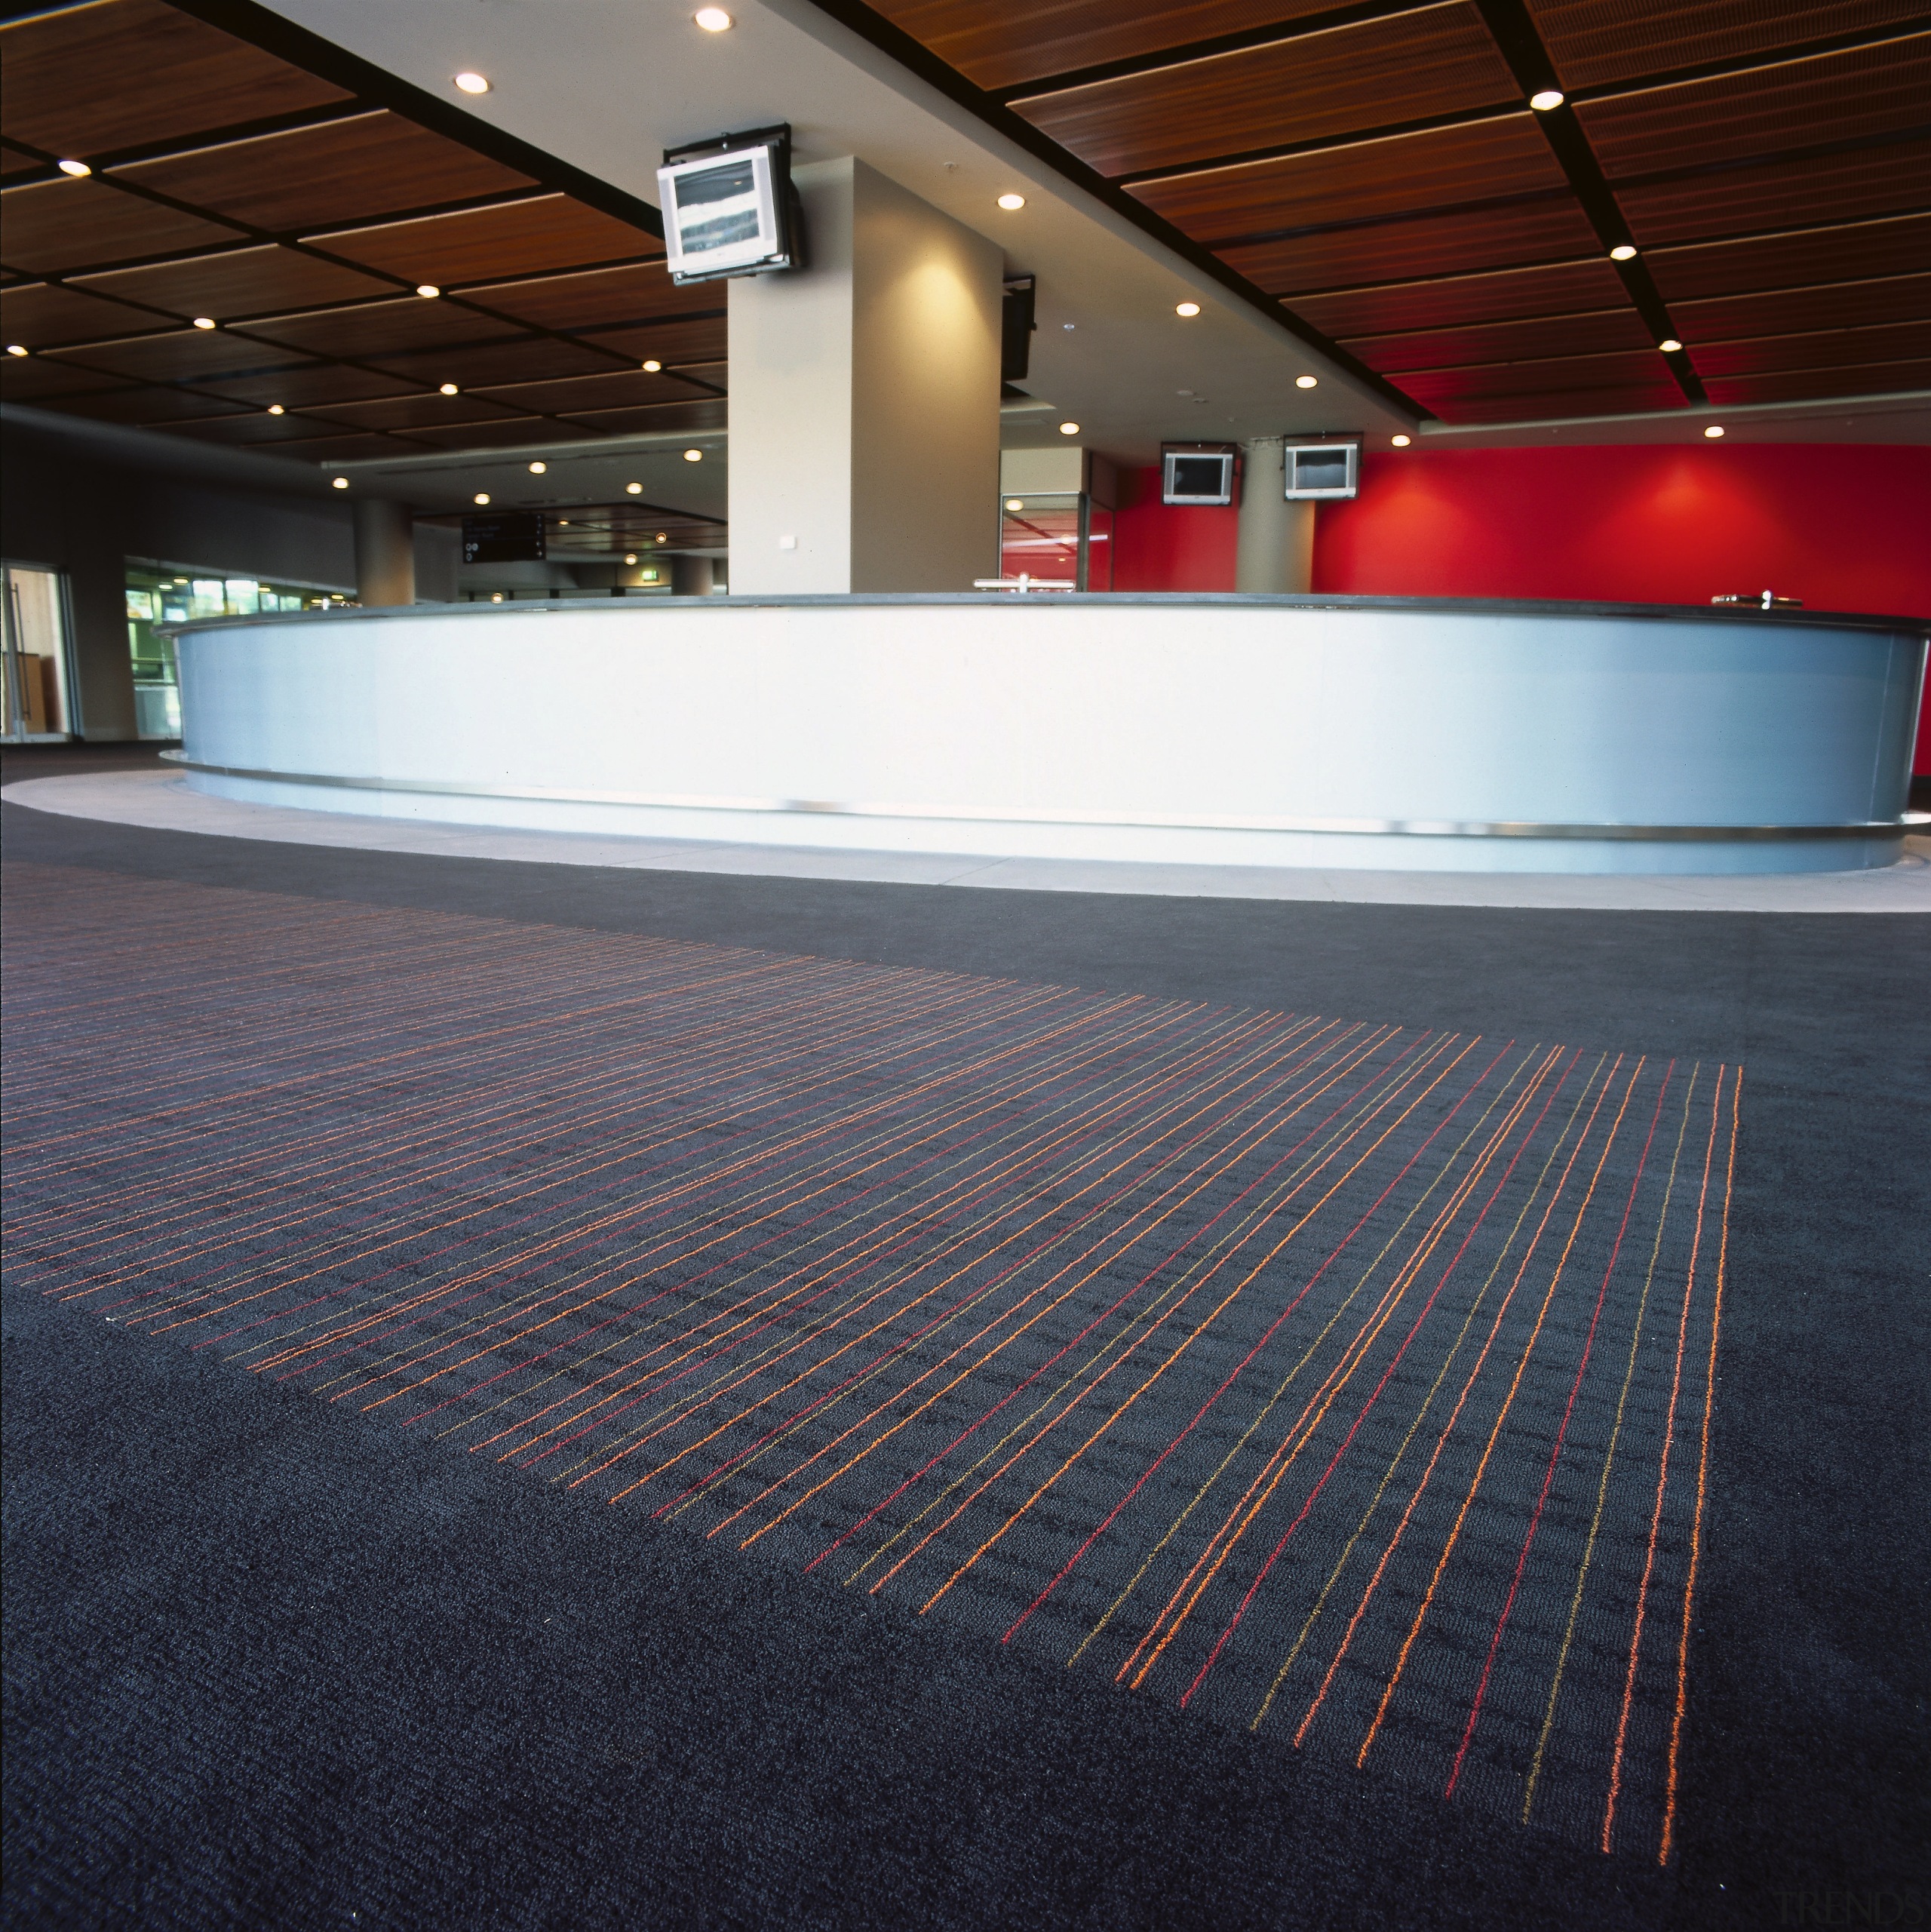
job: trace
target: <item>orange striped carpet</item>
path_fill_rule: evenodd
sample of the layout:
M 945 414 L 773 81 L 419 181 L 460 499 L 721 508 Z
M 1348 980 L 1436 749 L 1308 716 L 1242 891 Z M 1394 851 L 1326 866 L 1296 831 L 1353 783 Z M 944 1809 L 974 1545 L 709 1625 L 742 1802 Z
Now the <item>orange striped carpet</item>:
M 571 1492 L 1102 1679 L 1297 1751 L 1645 1861 L 1671 1856 L 1704 1517 L 1741 1070 L 1620 1046 L 1488 1037 L 117 877 L 29 866 L 9 869 L 6 1213 L 13 1279 L 73 1307 Z

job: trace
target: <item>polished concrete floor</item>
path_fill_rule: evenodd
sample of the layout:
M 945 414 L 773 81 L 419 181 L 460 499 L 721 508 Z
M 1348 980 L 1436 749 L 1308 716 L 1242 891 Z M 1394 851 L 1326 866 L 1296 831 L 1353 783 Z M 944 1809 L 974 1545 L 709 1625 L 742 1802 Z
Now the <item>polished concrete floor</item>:
M 48 813 L 204 836 L 379 852 L 642 870 L 996 889 L 1317 902 L 1532 908 L 1813 913 L 1931 911 L 1931 836 L 1900 840 L 1898 863 L 1883 868 L 1782 875 L 1629 874 L 1613 876 L 1272 868 L 963 856 L 886 851 L 843 851 L 734 842 L 677 840 L 488 828 L 238 801 L 198 791 L 181 772 L 160 766 L 15 779 L 5 788 L 8 800 Z

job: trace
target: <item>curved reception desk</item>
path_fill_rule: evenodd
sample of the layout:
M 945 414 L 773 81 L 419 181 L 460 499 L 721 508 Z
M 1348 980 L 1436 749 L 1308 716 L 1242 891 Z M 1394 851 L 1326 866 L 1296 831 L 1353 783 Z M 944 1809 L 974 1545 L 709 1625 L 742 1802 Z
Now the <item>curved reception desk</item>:
M 818 847 L 1288 867 L 1699 874 L 1835 870 L 1888 865 L 1899 855 L 1926 656 L 1926 625 L 1907 619 L 1586 604 L 1172 594 L 715 598 L 407 608 L 224 620 L 181 631 L 185 764 L 196 788 L 238 800 L 478 825 Z

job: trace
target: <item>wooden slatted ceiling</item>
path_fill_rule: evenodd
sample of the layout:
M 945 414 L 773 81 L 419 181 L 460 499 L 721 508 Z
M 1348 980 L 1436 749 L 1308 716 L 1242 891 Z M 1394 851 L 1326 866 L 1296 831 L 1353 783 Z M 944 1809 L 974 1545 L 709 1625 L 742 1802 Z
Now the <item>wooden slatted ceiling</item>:
M 1522 50 L 1504 1 L 1181 0 L 1131 8 L 1092 0 L 880 0 L 879 11 L 1255 284 L 1452 421 L 1665 407 L 1686 393 L 1651 347 L 1659 314 L 1690 349 L 1681 362 L 1717 401 L 1878 393 L 1923 371 L 1909 326 L 1924 321 L 1931 251 L 1931 30 L 1921 0 L 1521 0 L 1551 72 L 1570 89 L 1584 177 L 1523 105 Z M 717 417 L 724 326 L 716 291 L 672 290 L 655 238 L 375 100 L 364 100 L 155 0 L 96 0 L 0 27 L 7 75 L 0 263 L 6 337 L 35 353 L 0 359 L 0 394 L 198 436 L 265 441 L 308 456 L 665 427 Z M 649 356 L 671 371 L 663 398 L 565 410 Z M 1609 223 L 1641 244 L 1640 274 L 1604 261 Z M 140 91 L 102 91 L 102 71 L 143 74 Z M 91 162 L 87 180 L 54 173 L 62 155 Z M 432 303 L 407 293 L 419 281 L 446 291 Z
M 880 10 L 977 85 L 994 92 L 1026 81 L 1256 29 L 1328 11 L 1332 0 L 1151 0 L 1145 5 L 1123 5 L 1116 0 L 903 0 Z
M 0 395 L 41 407 L 318 461 L 723 425 L 723 293 L 671 287 L 656 236 L 411 118 L 395 101 L 362 98 L 155 0 L 94 0 L 0 26 L 6 186 L 0 190 L 0 307 L 5 339 L 32 353 L 0 358 Z M 103 91 L 102 72 L 142 74 L 140 89 Z M 62 158 L 89 163 L 91 176 L 69 179 L 53 167 Z
M 5 138 L 18 147 L 81 159 L 192 137 L 204 129 L 232 127 L 346 100 L 345 91 L 155 0 L 93 0 L 93 3 L 36 16 L 8 26 L 5 43 Z
M 1507 109 L 1517 105 L 1510 74 L 1472 4 L 1453 0 L 1405 13 L 1027 100 L 1019 108 L 1023 115 L 1104 174 L 1134 177 L 1197 161 L 1204 152 L 1224 156 L 1484 107 Z
M 1715 63 L 1773 56 L 1782 49 L 1848 34 L 1880 32 L 1922 14 L 1916 0 L 1528 0 L 1529 11 L 1564 86 L 1573 89 L 1628 81 L 1648 75 Z
M 1406 392 L 1451 421 L 1478 422 L 1677 407 L 1705 392 L 1719 403 L 1885 393 L 1923 373 L 1911 327 L 1926 323 L 1931 173 L 1931 0 L 1390 0 L 1343 7 L 1239 0 L 1125 8 L 1097 0 L 871 0 L 874 11 L 1053 141 Z M 1526 111 L 1526 94 L 1555 78 L 1571 99 L 1549 118 Z M 1626 269 L 1610 266 L 1607 247 L 1627 238 L 1642 252 Z M 1666 333 L 1690 346 L 1666 359 L 1654 346 Z
M 218 216 L 280 232 L 306 231 L 529 189 L 536 186 L 526 177 L 379 109 L 135 163 L 115 170 L 116 180 L 208 210 Z

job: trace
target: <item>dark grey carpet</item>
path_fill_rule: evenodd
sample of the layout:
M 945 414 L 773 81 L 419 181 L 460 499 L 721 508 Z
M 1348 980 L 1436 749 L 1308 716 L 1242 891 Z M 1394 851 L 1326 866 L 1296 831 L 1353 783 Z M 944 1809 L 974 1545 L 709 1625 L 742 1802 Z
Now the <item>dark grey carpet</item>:
M 919 1620 L 629 1523 L 74 1312 L 10 1294 L 7 1317 L 7 1907 L 13 1923 L 149 1925 L 1622 1925 L 1892 1922 L 1923 1903 L 1926 1809 L 1926 1310 L 1924 920 L 1534 914 L 1041 895 L 617 873 L 275 847 L 90 825 L 6 807 L 8 857 L 355 902 L 423 907 L 1081 985 L 1744 1060 L 1747 1070 L 1701 1614 L 1695 1636 L 1680 1857 L 1666 1872 L 1495 1826 L 1366 1776 L 1336 1776 L 1208 1724 Z

